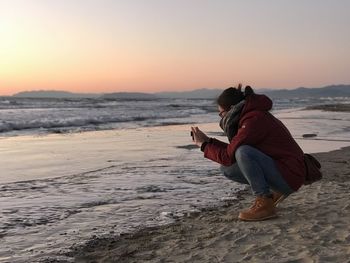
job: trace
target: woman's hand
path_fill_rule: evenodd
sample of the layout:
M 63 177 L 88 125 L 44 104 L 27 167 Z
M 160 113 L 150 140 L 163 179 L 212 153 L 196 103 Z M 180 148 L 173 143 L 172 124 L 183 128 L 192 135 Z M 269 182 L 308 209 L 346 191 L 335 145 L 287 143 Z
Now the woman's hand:
M 205 142 L 209 142 L 210 138 L 197 127 L 191 127 L 191 131 L 193 132 L 193 136 L 194 142 L 197 146 L 201 147 L 201 145 Z

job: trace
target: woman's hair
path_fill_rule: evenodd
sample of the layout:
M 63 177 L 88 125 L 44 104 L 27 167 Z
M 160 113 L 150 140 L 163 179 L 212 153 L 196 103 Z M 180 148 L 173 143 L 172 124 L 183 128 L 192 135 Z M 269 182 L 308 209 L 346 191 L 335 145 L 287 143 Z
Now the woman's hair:
M 246 86 L 244 92 L 241 91 L 242 87 L 242 83 L 238 84 L 237 88 L 233 87 L 228 88 L 223 91 L 216 100 L 217 104 L 226 110 L 229 110 L 231 106 L 236 104 L 254 93 L 253 89 L 249 86 Z

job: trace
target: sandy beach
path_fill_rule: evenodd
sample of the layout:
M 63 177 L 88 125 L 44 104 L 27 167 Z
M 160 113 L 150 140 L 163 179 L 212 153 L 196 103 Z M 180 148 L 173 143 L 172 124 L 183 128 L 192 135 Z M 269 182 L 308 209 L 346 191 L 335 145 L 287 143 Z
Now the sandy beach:
M 315 154 L 321 160 L 324 179 L 309 186 L 305 186 L 285 200 L 278 209 L 279 218 L 260 222 L 242 222 L 237 219 L 238 212 L 251 204 L 253 198 L 248 190 L 244 190 L 237 194 L 238 199 L 227 203 L 226 207 L 211 209 L 179 219 L 176 223 L 163 227 L 145 229 L 130 235 L 93 240 L 84 246 L 75 248 L 75 252 L 71 254 L 77 262 L 243 262 L 350 262 L 350 228 L 349 224 L 350 214 L 349 193 L 350 161 L 350 147 L 335 151 Z

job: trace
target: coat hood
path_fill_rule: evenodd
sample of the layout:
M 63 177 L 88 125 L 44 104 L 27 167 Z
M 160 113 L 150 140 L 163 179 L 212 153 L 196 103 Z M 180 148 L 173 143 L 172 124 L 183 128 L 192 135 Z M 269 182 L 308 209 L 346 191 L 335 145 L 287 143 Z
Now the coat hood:
M 270 98 L 269 98 L 265 95 L 255 94 L 253 94 L 246 98 L 246 102 L 244 107 L 242 111 L 242 115 L 241 116 L 251 111 L 268 111 L 272 109 L 272 104 L 273 104 Z

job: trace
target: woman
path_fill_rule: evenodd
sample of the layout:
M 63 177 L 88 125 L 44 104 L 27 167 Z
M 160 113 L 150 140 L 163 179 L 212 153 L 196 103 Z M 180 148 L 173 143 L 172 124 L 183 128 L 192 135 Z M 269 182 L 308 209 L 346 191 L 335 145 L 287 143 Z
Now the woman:
M 269 112 L 272 107 L 272 102 L 267 96 L 255 94 L 249 85 L 243 93 L 239 84 L 238 88 L 229 88 L 223 91 L 217 100 L 219 114 L 221 118 L 220 125 L 229 139 L 229 144 L 225 143 L 214 138 L 210 138 L 197 127 L 192 127 L 194 141 L 204 153 L 205 157 L 222 165 L 221 169 L 224 175 L 234 181 L 245 184 L 249 184 L 256 198 L 254 204 L 250 208 L 239 213 L 239 219 L 249 221 L 263 220 L 276 217 L 275 206 L 286 197 L 300 188 L 305 179 L 305 166 L 303 156 L 303 152 L 284 125 Z

